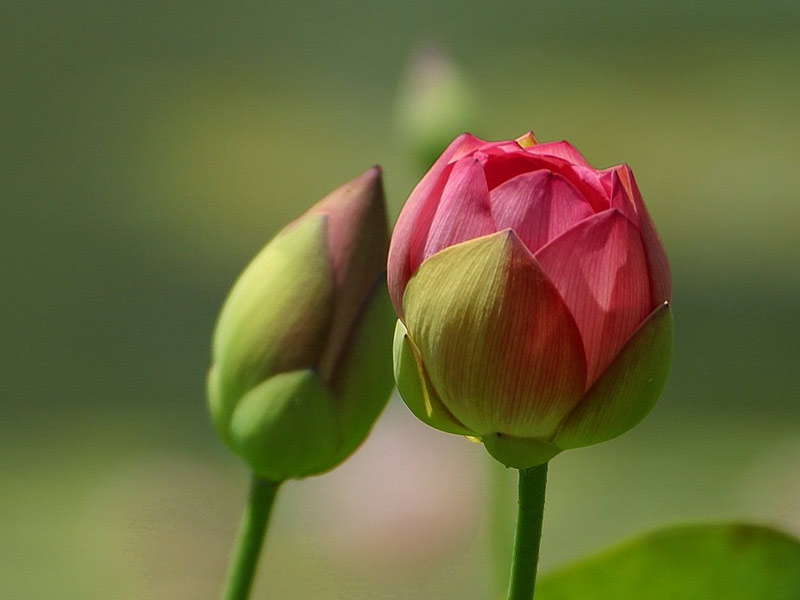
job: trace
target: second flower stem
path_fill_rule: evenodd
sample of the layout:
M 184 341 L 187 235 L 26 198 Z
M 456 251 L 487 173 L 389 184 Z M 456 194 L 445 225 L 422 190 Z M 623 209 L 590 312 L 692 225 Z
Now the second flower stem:
M 269 481 L 253 476 L 250 491 L 248 503 L 237 541 L 235 550 L 223 596 L 223 600 L 246 600 L 249 596 L 254 578 L 259 557 L 268 525 L 269 518 L 278 488 L 281 483 Z
M 533 598 L 537 571 L 545 500 L 545 494 L 548 464 L 547 463 L 519 471 L 518 513 L 515 533 L 511 572 L 508 594 L 508 600 L 529 600 Z

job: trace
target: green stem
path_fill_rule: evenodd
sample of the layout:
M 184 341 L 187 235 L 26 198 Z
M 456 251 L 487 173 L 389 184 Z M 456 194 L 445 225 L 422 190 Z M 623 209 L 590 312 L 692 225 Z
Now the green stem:
M 519 471 L 519 480 L 518 511 L 508 595 L 508 600 L 533 600 L 539 554 L 545 498 L 547 471 L 547 463 Z
M 246 511 L 240 529 L 222 600 L 245 600 L 249 597 L 260 553 L 268 525 L 269 518 L 278 488 L 281 483 L 269 481 L 253 476 Z
M 508 468 L 493 458 L 487 455 L 487 466 L 491 469 L 490 476 L 488 534 L 488 541 L 491 552 L 491 597 L 499 598 L 507 589 L 511 555 L 511 543 L 514 533 L 514 515 L 510 509 L 512 502 L 511 472 Z

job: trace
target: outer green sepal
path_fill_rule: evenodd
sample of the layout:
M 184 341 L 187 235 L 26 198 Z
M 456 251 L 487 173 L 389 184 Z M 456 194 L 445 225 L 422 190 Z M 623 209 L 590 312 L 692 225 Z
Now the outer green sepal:
M 346 352 L 336 366 L 335 375 L 330 387 L 336 399 L 344 442 L 337 455 L 331 458 L 331 468 L 343 460 L 362 443 L 387 403 L 392 391 L 392 368 L 389 352 L 389 340 L 394 313 L 386 286 L 385 274 L 381 272 L 363 306 L 356 326 L 349 336 Z
M 665 384 L 671 362 L 673 339 L 673 319 L 669 304 L 665 303 L 650 314 L 639 327 L 612 363 L 563 422 L 553 441 L 561 449 L 582 447 L 598 443 L 617 437 L 637 424 L 650 412 Z
M 554 435 L 562 419 L 582 398 L 586 379 L 586 362 L 579 331 L 561 296 L 533 256 L 513 230 L 508 229 L 445 248 L 424 261 L 409 282 L 403 295 L 404 323 L 426 373 L 444 405 L 459 421 L 479 435 L 500 432 L 518 437 L 544 439 Z
M 507 467 L 518 469 L 526 469 L 543 464 L 561 452 L 560 448 L 547 441 L 533 438 L 520 438 L 498 433 L 483 436 L 482 440 L 486 449 L 490 455 Z
M 235 451 L 245 458 L 256 475 L 272 481 L 281 481 L 322 472 L 332 467 L 331 457 L 337 454 L 342 444 L 342 438 L 335 400 L 323 382 L 313 370 L 305 369 L 273 376 L 249 391 L 237 404 L 231 421 L 230 434 Z
M 331 317 L 333 279 L 326 251 L 326 215 L 308 215 L 300 219 L 267 244 L 245 269 L 233 287 L 223 307 L 215 329 L 212 352 L 213 373 L 209 375 L 209 407 L 215 424 L 224 440 L 229 443 L 228 427 L 234 408 L 244 394 L 274 373 L 289 371 L 315 364 L 323 350 Z
M 403 400 L 414 415 L 427 424 L 435 428 L 446 432 L 465 435 L 477 435 L 460 423 L 441 402 L 427 377 L 423 366 L 402 322 L 398 320 L 395 328 L 393 350 L 394 376 L 398 390 Z

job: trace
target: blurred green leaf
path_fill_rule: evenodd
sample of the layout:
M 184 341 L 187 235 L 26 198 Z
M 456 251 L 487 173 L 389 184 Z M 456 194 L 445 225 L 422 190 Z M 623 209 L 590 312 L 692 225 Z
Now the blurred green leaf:
M 536 600 L 716 600 L 795 600 L 800 597 L 800 541 L 772 528 L 743 524 L 721 524 L 673 527 L 650 533 L 559 570 L 542 578 L 537 588 Z

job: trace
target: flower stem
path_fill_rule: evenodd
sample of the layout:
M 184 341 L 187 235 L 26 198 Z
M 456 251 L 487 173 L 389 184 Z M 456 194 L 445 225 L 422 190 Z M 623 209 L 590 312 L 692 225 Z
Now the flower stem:
M 222 600 L 246 600 L 249 596 L 255 573 L 259 556 L 267 529 L 269 518 L 278 488 L 280 483 L 266 480 L 253 476 L 246 511 L 240 529 Z
M 518 512 L 508 593 L 508 600 L 531 600 L 534 596 L 534 590 L 538 563 L 545 498 L 547 471 L 547 463 L 519 471 Z
M 487 465 L 490 470 L 489 477 L 490 482 L 489 503 L 488 539 L 491 561 L 491 597 L 500 598 L 508 588 L 509 569 L 511 562 L 511 543 L 513 539 L 515 525 L 513 512 L 509 510 L 512 504 L 512 493 L 511 478 L 512 474 L 508 468 L 488 455 Z

